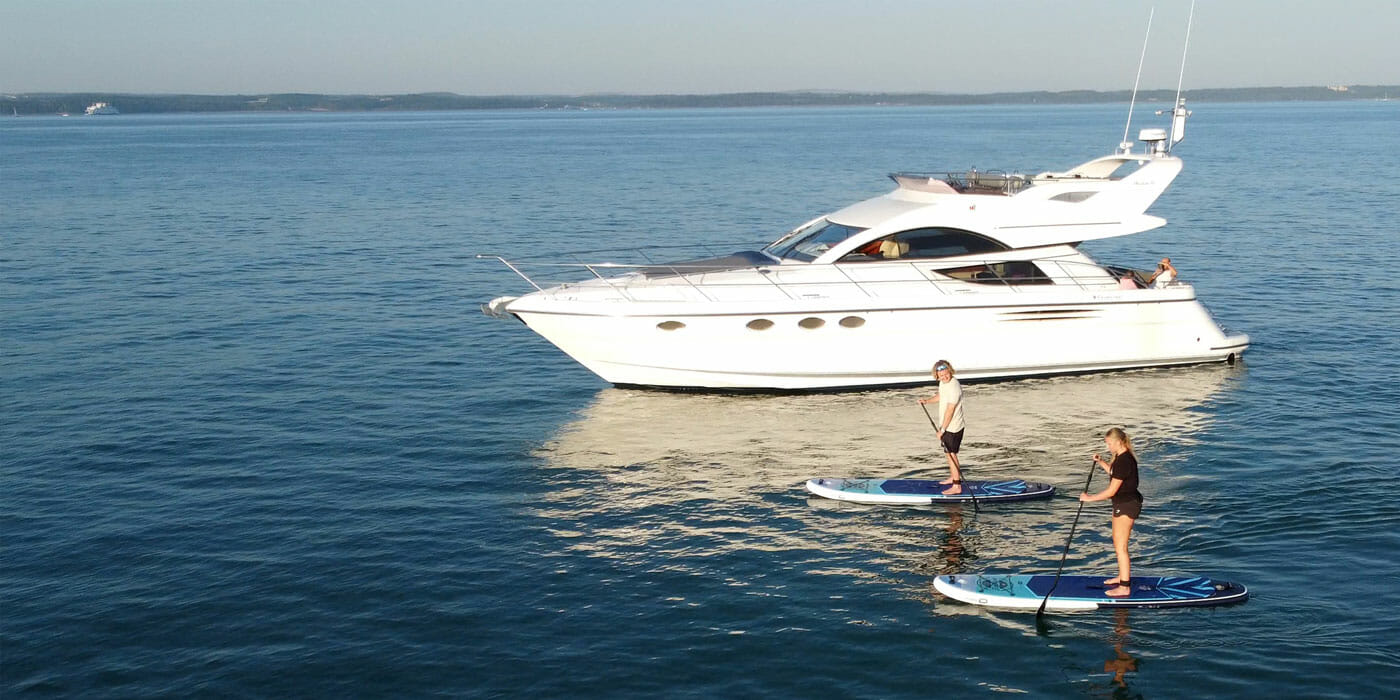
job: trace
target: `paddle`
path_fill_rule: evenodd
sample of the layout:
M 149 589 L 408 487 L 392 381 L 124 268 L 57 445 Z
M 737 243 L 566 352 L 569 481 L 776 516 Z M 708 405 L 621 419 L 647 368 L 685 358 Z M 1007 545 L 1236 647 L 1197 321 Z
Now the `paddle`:
M 977 501 L 973 487 L 969 485 L 967 488 L 967 494 L 971 497 L 974 508 L 974 512 L 980 514 L 980 508 Z M 932 417 L 924 403 L 920 402 L 919 404 L 925 413 L 931 425 L 937 435 L 938 429 L 937 424 Z
M 1061 576 L 1067 554 L 1085 502 L 1081 500 L 1066 543 L 1060 564 L 1053 582 L 1045 597 L 1042 601 L 1037 612 L 1037 620 L 1039 620 L 1045 611 L 1048 600 L 1057 586 Z M 1097 467 L 1097 463 L 1092 463 L 1083 491 L 1087 492 Z

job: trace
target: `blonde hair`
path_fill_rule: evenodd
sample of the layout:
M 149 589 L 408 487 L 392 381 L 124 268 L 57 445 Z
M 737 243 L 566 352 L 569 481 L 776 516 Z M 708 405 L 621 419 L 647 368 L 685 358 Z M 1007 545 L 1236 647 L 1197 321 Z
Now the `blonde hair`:
M 1133 447 L 1128 437 L 1122 428 L 1115 427 L 1108 430 L 1105 436 L 1120 441 L 1126 448 L 1129 453 L 1133 453 Z
M 948 361 L 940 359 L 934 363 L 932 373 L 936 374 L 938 370 L 939 366 L 945 366 L 951 375 L 956 373 L 952 365 Z

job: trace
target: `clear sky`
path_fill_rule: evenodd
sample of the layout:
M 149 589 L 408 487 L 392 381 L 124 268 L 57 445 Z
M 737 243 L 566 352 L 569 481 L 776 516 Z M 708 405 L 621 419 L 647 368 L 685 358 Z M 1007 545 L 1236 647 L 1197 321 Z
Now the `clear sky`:
M 283 92 L 394 94 L 437 91 L 469 94 L 704 93 L 803 90 L 982 93 L 1004 91 L 1131 88 L 1150 8 L 1156 9 L 1142 87 L 1175 88 L 1190 0 L 26 0 L 0 0 L 0 92 L 272 93 Z M 1198 0 L 1184 83 L 1189 88 L 1400 83 L 1400 0 Z

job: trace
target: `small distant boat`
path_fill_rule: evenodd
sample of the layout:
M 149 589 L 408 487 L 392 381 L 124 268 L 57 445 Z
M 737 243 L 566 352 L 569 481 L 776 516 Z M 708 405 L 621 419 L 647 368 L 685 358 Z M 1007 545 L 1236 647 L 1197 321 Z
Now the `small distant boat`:
M 109 103 L 105 102 L 96 102 L 85 109 L 85 115 L 114 115 L 121 113 Z

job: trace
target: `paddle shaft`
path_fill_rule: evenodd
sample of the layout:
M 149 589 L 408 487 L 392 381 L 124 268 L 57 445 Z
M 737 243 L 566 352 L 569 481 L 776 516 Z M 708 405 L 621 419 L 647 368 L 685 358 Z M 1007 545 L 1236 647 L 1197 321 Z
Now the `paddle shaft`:
M 935 435 L 939 432 L 937 423 L 935 422 L 924 403 L 919 404 L 925 413 L 932 426 L 935 430 Z M 980 513 L 980 508 L 974 493 L 973 487 L 968 486 L 967 494 L 971 497 L 974 508 L 974 512 Z M 958 470 L 961 472 L 961 465 Z
M 1077 523 L 1082 513 L 1084 501 L 1080 500 L 1078 509 L 1071 528 L 1054 581 L 1042 602 L 1037 612 L 1037 616 L 1043 615 L 1050 596 L 1052 595 L 1060 580 L 1072 539 L 1077 527 Z M 1095 471 L 1098 467 L 1097 462 L 1091 462 L 1091 467 L 1086 480 L 1083 491 L 1087 493 Z

